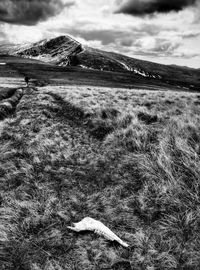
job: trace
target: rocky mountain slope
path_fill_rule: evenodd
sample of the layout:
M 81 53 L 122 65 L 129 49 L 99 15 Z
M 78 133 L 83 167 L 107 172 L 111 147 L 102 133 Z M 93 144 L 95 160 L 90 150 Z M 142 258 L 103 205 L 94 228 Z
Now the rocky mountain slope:
M 36 59 L 58 65 L 63 66 L 71 65 L 70 64 L 70 59 L 74 56 L 83 51 L 82 45 L 78 42 L 72 38 L 67 36 L 60 36 L 58 37 L 53 39 L 47 40 L 49 39 L 45 39 L 36 43 L 30 44 L 17 45 L 13 46 L 8 46 L 6 51 L 5 46 L 0 47 L 5 52 L 11 55 L 14 55 L 23 57 Z
M 48 40 L 43 40 L 37 43 L 12 46 L 0 46 L 0 52 L 22 57 L 37 59 L 42 61 L 60 66 L 77 66 L 88 69 L 117 72 L 130 72 L 139 77 L 143 77 L 145 79 L 154 79 L 174 86 L 183 87 L 194 90 L 200 87 L 200 70 L 190 68 L 171 65 L 164 65 L 142 60 L 136 59 L 123 55 L 111 52 L 108 52 L 84 46 L 70 36 L 62 36 Z

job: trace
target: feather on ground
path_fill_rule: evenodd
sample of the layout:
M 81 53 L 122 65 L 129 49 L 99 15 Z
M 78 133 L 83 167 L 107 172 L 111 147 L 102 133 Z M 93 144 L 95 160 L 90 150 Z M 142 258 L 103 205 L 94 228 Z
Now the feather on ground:
M 114 233 L 107 227 L 101 222 L 89 217 L 86 217 L 79 222 L 77 223 L 73 223 L 74 227 L 68 226 L 68 228 L 72 230 L 77 232 L 84 231 L 93 231 L 98 234 L 103 236 L 107 239 L 111 241 L 116 241 L 120 244 L 125 247 L 128 247 L 128 244 L 123 241 Z

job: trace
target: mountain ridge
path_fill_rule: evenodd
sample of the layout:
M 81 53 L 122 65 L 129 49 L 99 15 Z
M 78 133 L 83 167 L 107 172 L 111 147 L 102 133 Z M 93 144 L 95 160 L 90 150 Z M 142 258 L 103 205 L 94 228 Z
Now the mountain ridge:
M 77 66 L 86 69 L 90 69 L 103 71 L 120 72 L 129 72 L 145 79 L 154 79 L 180 87 L 185 87 L 193 90 L 197 87 L 200 87 L 200 70 L 187 67 L 183 67 L 174 65 L 165 65 L 144 60 L 135 59 L 118 53 L 105 51 L 98 49 L 96 49 L 83 45 L 72 37 L 67 35 L 63 35 L 52 39 L 45 39 L 35 43 L 19 45 L 8 45 L 6 50 L 5 46 L 0 46 L 0 52 L 8 53 L 6 54 L 28 58 L 35 59 L 55 65 L 64 67 Z

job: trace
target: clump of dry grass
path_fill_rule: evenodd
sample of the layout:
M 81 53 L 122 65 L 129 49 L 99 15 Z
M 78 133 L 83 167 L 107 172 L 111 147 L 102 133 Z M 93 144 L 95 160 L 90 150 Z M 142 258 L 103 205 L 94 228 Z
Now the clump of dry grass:
M 57 93 L 38 91 L 27 91 L 18 104 L 15 115 L 1 123 L 0 142 L 0 264 L 2 270 L 85 269 L 200 269 L 200 236 L 199 226 L 200 200 L 199 194 L 200 164 L 200 107 L 193 102 L 197 97 L 174 93 L 174 110 L 164 100 L 169 98 L 168 93 L 148 92 L 125 90 L 103 90 L 81 89 L 75 92 Z M 66 229 L 73 222 L 79 221 L 85 216 L 90 216 L 103 222 L 130 245 L 130 249 L 125 249 L 115 243 L 111 243 L 90 233 L 77 234 Z M 145 122 L 138 116 L 141 112 L 149 119 L 154 116 L 158 117 L 154 123 Z M 155 104 L 146 111 L 143 104 L 149 100 Z M 106 127 L 101 138 L 97 137 L 102 126 Z M 182 113 L 176 115 L 176 109 Z
M 154 123 L 158 121 L 158 117 L 157 115 L 153 115 L 143 112 L 138 112 L 138 115 L 137 115 L 139 119 L 140 120 L 144 122 L 148 125 Z

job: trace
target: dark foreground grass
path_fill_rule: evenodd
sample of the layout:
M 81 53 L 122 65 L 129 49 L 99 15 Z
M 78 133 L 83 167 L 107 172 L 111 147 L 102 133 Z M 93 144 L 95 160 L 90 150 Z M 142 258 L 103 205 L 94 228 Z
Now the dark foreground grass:
M 191 270 L 200 268 L 200 117 L 199 97 L 194 95 L 175 94 L 170 100 L 168 94 L 162 93 L 128 91 L 124 90 L 113 94 L 116 100 L 107 98 L 113 93 L 105 90 L 95 92 L 91 89 L 65 93 L 66 100 L 63 93 L 39 92 L 29 89 L 23 96 L 16 109 L 16 114 L 0 123 L 0 270 L 18 270 L 113 269 L 117 270 L 130 269 L 146 270 L 165 269 Z M 87 216 L 100 220 L 131 246 L 127 249 L 89 232 L 78 234 L 68 230 L 67 226 L 74 222 L 78 221 Z M 102 136 L 98 136 L 98 129 L 102 132 Z

